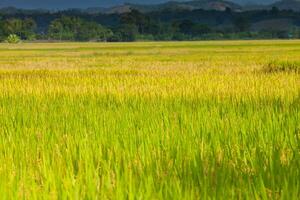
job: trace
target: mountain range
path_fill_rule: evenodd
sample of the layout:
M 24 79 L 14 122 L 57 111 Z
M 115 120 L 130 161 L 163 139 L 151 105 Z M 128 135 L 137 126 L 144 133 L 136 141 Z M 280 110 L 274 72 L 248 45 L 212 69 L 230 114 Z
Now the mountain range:
M 193 1 L 170 1 L 165 3 L 155 4 L 140 4 L 126 3 L 122 5 L 115 6 L 107 8 L 101 7 L 93 7 L 85 9 L 72 9 L 82 12 L 90 14 L 119 14 L 129 12 L 133 9 L 139 10 L 139 11 L 144 13 L 151 12 L 167 10 L 182 11 L 203 9 L 201 10 L 211 10 L 224 11 L 227 9 L 237 12 L 251 10 L 261 10 L 263 9 L 268 10 L 276 7 L 280 10 L 289 10 L 300 11 L 300 0 L 281 0 L 267 5 L 253 4 L 248 4 L 242 5 L 232 2 L 228 0 L 195 0 Z M 24 12 L 24 9 L 19 9 L 12 7 L 8 7 L 4 8 L 0 8 L 0 12 L 5 13 L 16 13 L 20 11 Z M 34 11 L 43 12 L 50 11 L 43 9 L 37 9 L 33 10 L 26 10 L 26 12 L 30 12 Z

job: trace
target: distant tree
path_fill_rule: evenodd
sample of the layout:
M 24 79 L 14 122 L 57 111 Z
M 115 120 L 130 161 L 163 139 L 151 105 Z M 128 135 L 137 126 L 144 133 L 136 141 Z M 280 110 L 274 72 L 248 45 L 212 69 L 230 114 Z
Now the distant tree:
M 3 28 L 3 32 L 4 30 L 5 35 L 16 34 L 16 35 L 21 36 L 23 29 L 23 25 L 22 20 L 14 18 L 10 19 L 8 19 L 4 21 Z
M 246 17 L 242 16 L 237 17 L 234 21 L 234 24 L 237 30 L 237 31 L 242 32 L 248 31 L 250 27 L 250 25 L 249 21 Z
M 110 38 L 111 38 L 113 34 L 111 30 L 106 28 L 101 25 L 94 22 L 83 22 L 78 29 L 78 31 L 76 37 L 77 40 L 86 41 L 90 40 L 99 41 L 106 41 Z
M 299 39 L 300 37 L 300 28 L 298 27 L 293 27 L 290 32 L 291 39 L 292 38 Z
M 271 15 L 276 16 L 278 16 L 280 12 L 280 10 L 275 6 L 273 6 L 270 12 L 271 12 Z
M 172 38 L 172 40 L 179 41 L 189 40 L 192 38 L 190 37 L 192 36 L 181 33 L 175 33 Z
M 223 14 L 219 14 L 221 15 L 217 15 L 215 19 L 215 21 L 217 25 L 221 25 L 224 24 L 225 19 Z
M 226 13 L 231 15 L 232 13 L 232 9 L 230 7 L 226 7 L 225 11 Z
M 36 22 L 33 19 L 29 18 L 28 18 L 24 20 L 23 19 L 22 30 L 23 28 L 22 33 L 21 37 L 22 37 L 27 40 L 31 40 L 35 39 L 35 34 L 36 36 L 35 32 L 37 28 Z
M 136 40 L 136 36 L 139 34 L 137 25 L 132 24 L 126 24 L 122 25 L 117 29 L 115 34 L 114 37 L 115 40 L 118 39 L 118 41 L 134 41 Z
M 181 32 L 180 26 L 181 22 L 179 21 L 175 21 L 171 23 L 169 33 L 174 33 L 172 34 L 179 33 Z
M 145 19 L 144 20 L 145 16 L 142 13 L 135 9 L 133 9 L 129 12 L 125 13 L 121 15 L 121 19 L 120 19 L 122 24 L 137 24 L 139 20 L 140 21 L 144 21 Z
M 133 9 L 131 12 L 121 15 L 121 17 L 120 21 L 122 25 L 132 25 L 136 26 L 139 33 L 140 34 L 147 34 L 145 35 L 154 34 L 159 34 L 163 32 L 162 28 L 161 23 L 158 22 L 152 19 L 148 16 L 142 13 L 137 10 Z
M 53 20 L 51 23 L 48 30 L 48 34 L 51 39 L 62 40 L 76 40 L 87 41 L 91 40 L 102 41 L 106 41 L 111 37 L 113 33 L 110 30 L 95 22 L 89 22 L 80 18 L 76 17 L 75 17 L 61 16 L 63 17 Z
M 192 34 L 198 36 L 196 35 L 201 35 L 211 33 L 212 31 L 212 30 L 208 25 L 202 24 L 195 24 L 192 29 Z
M 35 35 L 36 25 L 35 21 L 33 19 L 29 18 L 23 20 L 15 18 L 11 18 L 4 21 L 2 25 L 3 30 L 2 30 L 4 35 L 7 36 L 16 34 L 14 35 L 16 35 L 22 39 L 29 40 L 34 39 Z
M 62 40 L 75 40 L 77 32 L 77 27 L 81 24 L 81 20 L 79 18 L 73 17 L 61 16 L 63 17 L 53 20 L 49 26 L 48 30 L 48 34 L 51 39 Z
M 2 17 L 0 15 L 0 42 L 4 40 L 5 36 L 4 32 L 3 23 Z
M 193 29 L 195 25 L 195 23 L 190 20 L 183 20 L 179 25 L 179 29 L 181 33 L 187 34 L 191 34 L 193 33 Z
M 249 38 L 295 38 L 299 35 L 297 30 L 289 30 L 286 32 L 279 32 L 276 28 L 276 23 L 266 30 L 258 30 L 250 34 L 249 31 L 252 23 L 281 18 L 285 18 L 293 20 L 295 26 L 300 26 L 300 12 L 285 10 L 279 10 L 276 6 L 271 10 L 256 10 L 236 12 L 227 7 L 225 12 L 213 10 L 199 10 L 189 11 L 172 9 L 168 10 L 162 10 L 144 13 L 134 9 L 127 13 L 121 14 L 98 14 L 80 11 L 81 10 L 71 10 L 55 12 L 37 11 L 26 11 L 19 10 L 15 12 L 0 11 L 0 41 L 4 41 L 10 34 L 15 34 L 23 40 L 39 39 L 72 40 L 86 41 L 90 40 L 97 41 L 121 41 L 148 40 L 184 40 L 207 39 L 219 39 L 226 38 L 230 39 Z M 110 26 L 111 30 L 106 28 Z
M 121 17 L 121 23 L 124 25 L 135 25 L 138 29 L 139 33 L 143 34 L 147 31 L 145 30 L 149 23 L 149 18 L 137 10 L 133 9 L 131 12 L 123 14 Z

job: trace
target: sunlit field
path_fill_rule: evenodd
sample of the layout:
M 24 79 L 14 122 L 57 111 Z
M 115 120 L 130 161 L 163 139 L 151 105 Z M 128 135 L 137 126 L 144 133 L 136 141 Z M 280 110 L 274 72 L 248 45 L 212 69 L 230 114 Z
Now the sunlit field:
M 271 62 L 291 62 L 295 68 L 300 62 L 300 41 L 221 41 L 213 42 L 119 43 L 110 44 L 100 43 L 21 44 L 13 45 L 0 43 L 0 199 L 171 199 L 300 199 L 300 73 L 296 70 L 264 70 Z

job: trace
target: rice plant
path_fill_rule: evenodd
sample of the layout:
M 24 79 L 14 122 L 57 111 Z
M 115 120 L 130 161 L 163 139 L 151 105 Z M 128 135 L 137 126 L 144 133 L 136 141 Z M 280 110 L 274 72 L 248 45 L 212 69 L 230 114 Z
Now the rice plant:
M 267 72 L 290 72 L 299 73 L 300 71 L 300 62 L 298 61 L 270 61 L 264 68 L 264 70 Z
M 300 195 L 300 73 L 256 73 L 263 68 L 266 61 L 276 59 L 299 63 L 300 41 L 220 41 L 218 42 L 126 43 L 103 44 L 99 43 L 21 44 L 17 45 L 0 44 L 0 189 L 1 199 L 299 199 Z

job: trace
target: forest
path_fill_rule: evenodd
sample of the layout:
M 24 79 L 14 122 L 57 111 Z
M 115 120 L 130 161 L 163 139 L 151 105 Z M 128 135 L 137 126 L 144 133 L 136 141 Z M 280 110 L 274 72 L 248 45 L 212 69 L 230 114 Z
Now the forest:
M 87 13 L 74 9 L 53 12 L 36 10 L 32 11 L 21 10 L 17 12 L 8 12 L 0 11 L 0 41 L 6 41 L 9 36 L 13 35 L 21 40 L 35 41 L 99 41 L 118 42 L 127 41 L 165 41 L 200 40 L 245 39 L 277 39 L 300 38 L 300 13 L 292 10 L 282 10 L 275 7 L 269 10 L 256 10 L 239 12 L 233 11 L 228 7 L 225 11 L 207 10 L 195 10 L 191 11 L 179 10 L 165 10 L 146 13 L 133 9 L 129 12 L 117 14 L 95 14 Z

